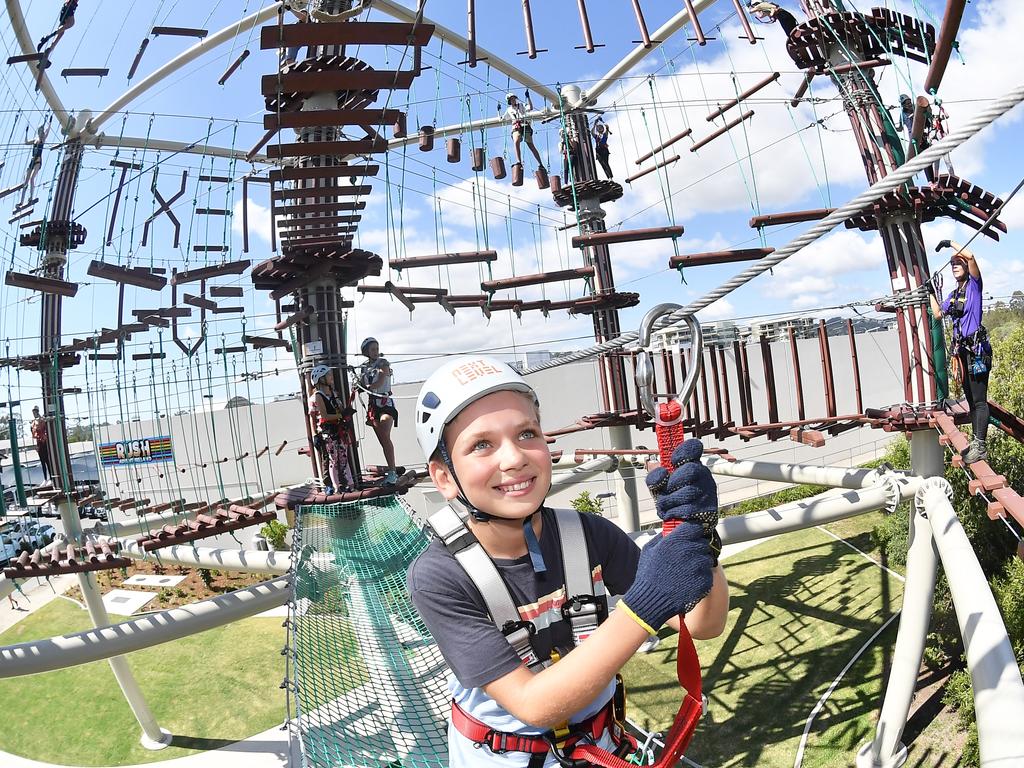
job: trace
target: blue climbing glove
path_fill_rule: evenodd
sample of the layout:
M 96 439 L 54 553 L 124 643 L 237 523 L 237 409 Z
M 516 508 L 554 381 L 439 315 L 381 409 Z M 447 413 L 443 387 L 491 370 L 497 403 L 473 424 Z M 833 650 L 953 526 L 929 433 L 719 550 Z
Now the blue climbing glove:
M 666 537 L 656 536 L 642 549 L 635 580 L 620 602 L 620 607 L 625 607 L 632 618 L 651 634 L 656 634 L 659 628 L 671 617 L 688 613 L 712 590 L 713 568 L 710 550 L 699 525 L 685 521 Z
M 664 522 L 675 521 L 686 521 L 698 523 L 705 538 L 710 546 L 714 565 L 718 564 L 718 556 L 721 550 L 721 540 L 716 530 L 719 519 L 719 509 L 716 483 L 709 469 L 700 462 L 704 444 L 699 439 L 689 439 L 675 449 L 671 457 L 671 462 L 674 468 L 671 474 L 663 467 L 657 467 L 647 476 L 647 485 L 655 499 L 657 514 Z

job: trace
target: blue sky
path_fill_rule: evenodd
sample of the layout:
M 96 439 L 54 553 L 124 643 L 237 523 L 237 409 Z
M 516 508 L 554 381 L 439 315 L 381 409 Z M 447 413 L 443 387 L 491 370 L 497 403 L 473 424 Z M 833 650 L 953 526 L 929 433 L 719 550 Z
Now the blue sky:
M 782 77 L 748 101 L 756 116 L 695 154 L 679 143 L 681 161 L 626 187 L 624 199 L 606 206 L 608 229 L 684 224 L 680 253 L 762 244 L 746 221 L 754 214 L 841 204 L 867 186 L 846 117 L 833 87 L 815 82 L 815 104 L 787 105 L 802 78 L 786 54 L 778 26 L 753 26 L 764 39 L 753 47 L 743 40 L 731 1 L 719 0 L 700 15 L 709 43 L 703 49 L 677 33 L 599 101 L 612 128 L 612 162 L 618 181 L 637 168 L 633 161 L 662 136 L 692 125 L 695 140 L 716 127 L 703 119 L 713 106 L 777 70 Z M 241 254 L 240 186 L 198 183 L 200 173 L 239 177 L 251 168 L 243 161 L 111 147 L 86 153 L 75 213 L 90 232 L 86 245 L 70 255 L 69 276 L 83 283 L 76 299 L 64 302 L 67 339 L 116 325 L 117 288 L 84 273 L 90 260 L 184 268 L 206 263 L 189 245 L 227 243 L 231 258 L 269 258 L 266 188 L 250 187 L 251 253 Z M 579 265 L 581 258 L 557 227 L 570 220 L 530 180 L 520 189 L 469 168 L 469 147 L 484 142 L 489 155 L 512 152 L 503 129 L 463 136 L 463 163 L 447 164 L 441 141 L 431 154 L 411 148 L 388 153 L 361 223 L 358 244 L 387 258 L 490 247 L 500 251 L 493 278 Z M 69 414 L 116 419 L 173 411 L 237 394 L 257 398 L 297 389 L 289 355 L 214 355 L 213 348 L 240 342 L 240 317 L 220 315 L 209 325 L 210 339 L 190 368 L 165 331 L 135 336 L 128 352 L 168 349 L 166 361 L 78 366 L 67 373 L 67 386 L 101 387 L 94 397 L 68 397 Z M 125 75 L 151 25 L 221 29 L 261 7 L 257 0 L 222 0 L 195 5 L 181 0 L 132 5 L 82 0 L 77 22 L 54 53 L 50 77 L 67 110 L 99 112 L 127 88 L 193 43 L 189 38 L 162 36 L 151 41 L 131 84 Z M 258 32 L 244 34 L 164 81 L 103 126 L 108 137 L 133 136 L 249 149 L 263 134 L 259 76 L 275 71 L 275 53 L 258 49 Z M 421 304 L 412 315 L 385 296 L 357 297 L 349 316 L 350 344 L 374 334 L 402 380 L 422 378 L 443 354 L 482 348 L 574 348 L 588 343 L 592 324 L 585 316 L 495 313 L 490 323 L 477 310 L 461 310 L 455 322 L 439 307 Z M 639 35 L 630 2 L 590 2 L 590 18 L 598 48 L 592 55 L 573 47 L 583 43 L 575 3 L 533 2 L 539 57 L 526 59 L 520 2 L 478 0 L 478 42 L 545 84 L 577 82 L 584 90 L 630 51 Z M 873 234 L 841 229 L 701 314 L 704 320 L 817 310 L 888 293 L 882 246 Z M 1019 68 L 1007 65 L 1024 19 L 1024 5 L 1010 0 L 983 0 L 969 5 L 959 38 L 962 57 L 952 61 L 940 92 L 954 126 L 1019 80 Z M 408 93 L 396 92 L 390 104 L 408 110 L 410 130 L 421 124 L 446 125 L 493 115 L 510 84 L 484 62 L 470 70 L 457 50 L 433 42 L 423 54 L 427 68 Z M 623 327 L 632 329 L 647 308 L 661 301 L 686 302 L 717 285 L 745 265 L 688 269 L 685 284 L 667 266 L 670 241 L 612 246 L 617 287 L 642 294 L 640 307 L 623 312 Z M 1024 173 L 1020 107 L 952 155 L 958 174 L 997 194 L 1008 193 Z M 46 109 L 23 65 L 5 71 L 0 128 L 5 153 L 0 186 L 17 184 L 28 162 L 28 148 L 20 144 L 27 123 L 34 129 Z M 1019 256 L 1024 205 L 1016 201 L 1003 217 L 1012 230 L 1000 242 L 975 241 L 990 295 L 1005 296 L 1021 284 L 1024 260 Z M 38 351 L 38 296 L 0 285 L 5 355 Z M 387 271 L 378 279 L 476 294 L 487 273 L 467 264 L 446 270 Z M 173 249 L 168 219 L 156 220 L 149 247 L 141 247 L 142 222 L 154 211 L 153 164 L 160 163 L 159 188 L 165 197 L 177 189 L 182 171 L 189 171 L 186 193 L 174 209 L 182 223 L 182 247 Z M 37 252 L 14 245 L 18 226 L 6 224 L 17 195 L 0 200 L 0 236 L 5 264 L 23 272 L 36 265 Z M 893 106 L 900 92 L 919 93 L 925 67 L 902 62 L 879 71 L 882 97 Z M 245 275 L 216 282 L 246 286 L 245 331 L 259 333 L 273 325 L 272 306 Z M 118 172 L 108 164 L 116 156 L 147 168 L 125 188 L 110 247 L 104 244 Z M 59 3 L 30 0 L 24 10 L 33 40 L 51 29 Z M 429 0 L 426 15 L 465 34 L 464 2 Z M 36 375 L 0 372 L 0 388 L 28 401 L 39 396 Z M 647 23 L 652 32 L 683 7 L 677 0 L 643 0 Z M 553 172 L 558 172 L 557 123 L 537 127 L 537 144 Z M 168 306 L 171 295 L 128 288 L 126 308 Z M 581 284 L 518 291 L 519 298 L 563 298 L 583 295 Z M 378 68 L 397 68 L 402 50 L 351 51 Z M 926 241 L 970 236 L 961 225 L 941 221 L 925 227 Z M 944 2 L 886 3 L 938 23 Z M 58 72 L 65 67 L 110 67 L 109 77 L 64 81 Z M 38 181 L 42 206 L 50 193 L 58 152 L 47 152 Z M 767 230 L 765 245 L 781 246 L 809 225 Z M 224 87 L 215 84 L 222 71 L 247 47 L 252 53 Z M 282 372 L 254 384 L 237 383 L 239 374 L 260 369 Z M 6 15 L 0 36 L 6 56 L 19 52 Z M 195 207 L 232 208 L 233 220 L 195 215 Z

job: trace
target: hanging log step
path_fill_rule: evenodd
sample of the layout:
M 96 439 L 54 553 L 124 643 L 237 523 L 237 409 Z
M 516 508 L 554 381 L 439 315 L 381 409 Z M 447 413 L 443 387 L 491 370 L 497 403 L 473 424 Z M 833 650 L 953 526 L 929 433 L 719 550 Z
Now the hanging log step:
M 268 522 L 276 517 L 276 512 L 256 510 L 238 505 L 231 505 L 226 509 L 220 508 L 210 514 L 199 514 L 195 520 L 176 525 L 166 525 L 158 531 L 138 539 L 137 543 L 147 552 L 174 545 L 186 543 L 199 539 L 231 532 L 238 529 Z
M 379 173 L 380 165 L 374 164 L 339 164 L 334 166 L 318 167 L 288 167 L 269 171 L 268 178 L 273 183 L 292 180 L 342 178 L 346 177 L 375 176 Z
M 670 138 L 654 148 L 650 151 L 639 158 L 635 162 L 636 165 L 642 165 L 645 161 L 654 157 L 659 152 L 667 148 L 675 143 L 692 134 L 692 129 L 688 128 Z
M 216 302 L 210 300 L 204 297 L 185 293 L 183 299 L 184 303 L 203 309 L 216 310 L 218 306 Z
M 132 355 L 132 361 L 158 360 L 166 359 L 166 352 L 154 352 L 152 353 L 136 353 Z
M 647 169 L 638 172 L 626 178 L 625 182 L 630 183 L 651 173 L 661 168 L 680 160 L 680 156 L 678 154 L 659 162 L 655 165 Z
M 267 155 L 271 160 L 286 157 L 321 156 L 338 156 L 359 155 L 386 152 L 388 148 L 388 141 L 382 138 L 372 139 L 271 144 L 267 148 Z
M 208 30 L 197 28 L 174 27 L 168 26 L 154 26 L 150 32 L 154 37 L 162 35 L 169 36 L 183 36 L 188 37 L 205 38 L 208 34 Z
M 727 111 L 741 102 L 769 85 L 779 79 L 780 73 L 775 71 L 773 74 L 763 79 L 734 98 L 721 105 L 706 116 L 706 121 L 711 122 L 716 118 L 721 116 Z
M 274 326 L 274 330 L 278 331 L 282 331 L 315 315 L 315 313 L 310 307 L 306 307 L 280 321 Z
M 193 252 L 226 252 L 230 250 L 230 246 L 222 244 L 198 244 L 193 246 Z
M 210 295 L 215 298 L 238 297 L 242 297 L 244 294 L 244 289 L 240 286 L 212 286 L 210 289 Z
M 274 337 L 268 337 L 243 335 L 243 343 L 248 345 L 256 349 L 272 348 L 276 347 L 289 348 L 290 344 L 287 340 Z
M 364 45 L 425 46 L 433 35 L 434 24 L 414 24 L 395 22 L 351 22 L 338 24 L 305 24 L 271 25 L 261 28 L 260 45 L 263 50 L 294 46 L 326 46 L 356 44 Z
M 472 263 L 493 262 L 497 260 L 497 252 L 493 250 L 449 253 L 414 257 L 408 257 L 391 259 L 390 266 L 397 270 L 412 268 Z
M 235 275 L 243 273 L 251 264 L 251 260 L 245 259 L 217 265 L 197 268 L 176 273 L 171 278 L 171 285 L 177 285 L 227 275 Z
M 758 248 L 742 249 L 686 254 L 670 257 L 669 262 L 670 268 L 711 265 L 756 260 L 771 254 L 776 249 L 770 248 Z
M 765 214 L 752 217 L 749 221 L 749 227 L 754 228 L 820 220 L 833 213 L 836 208 L 824 208 L 799 211 Z
M 282 200 L 316 198 L 362 196 L 369 195 L 372 190 L 371 185 L 344 185 L 342 186 L 329 186 L 274 190 L 272 194 L 274 200 Z
M 117 556 L 119 545 L 115 542 L 89 542 L 83 547 L 51 545 L 48 551 L 41 549 L 31 553 L 23 552 L 1 571 L 7 579 L 26 579 L 36 577 L 48 578 L 52 576 L 129 567 L 133 563 L 130 559 Z
M 689 151 L 694 152 L 708 144 L 715 139 L 723 135 L 733 128 L 755 115 L 753 110 L 749 110 L 738 117 L 730 121 L 720 128 L 694 144 Z
M 345 224 L 354 224 L 360 222 L 362 215 L 340 215 L 336 216 L 329 216 L 309 217 L 285 219 L 277 223 L 278 230 L 284 229 L 314 225 Z
M 5 277 L 5 285 L 68 297 L 74 297 L 78 290 L 78 283 L 28 274 L 8 271 Z
M 234 346 L 229 346 L 217 348 L 214 349 L 215 354 L 219 354 L 224 355 L 244 352 L 248 349 L 243 345 L 232 345 Z M 220 461 L 215 463 L 221 463 Z
M 65 68 L 60 73 L 62 77 L 86 77 L 93 76 L 102 78 L 109 74 L 109 69 L 105 68 Z
M 132 310 L 132 314 L 139 319 L 150 317 L 152 316 L 170 318 L 180 318 L 191 317 L 192 309 L 185 307 L 165 307 L 167 308 L 147 309 L 136 309 Z
M 403 113 L 397 109 L 382 108 L 374 109 L 346 109 L 284 112 L 263 115 L 264 128 L 268 130 L 278 130 L 288 128 L 359 125 L 360 126 L 380 126 L 395 123 Z
M 250 55 L 250 51 L 246 48 L 228 67 L 218 80 L 218 85 L 223 86 L 227 80 L 241 65 Z
M 489 293 L 494 291 L 568 280 L 594 277 L 596 267 L 590 266 L 586 266 L 578 268 L 518 276 L 481 282 L 481 289 Z
M 207 208 L 196 208 L 194 212 L 198 215 L 227 216 L 231 214 L 231 211 L 227 209 Z
M 350 238 L 357 229 L 356 225 L 334 225 L 316 226 L 303 221 L 301 229 L 285 230 L 278 235 L 282 243 L 288 243 L 303 239 L 309 239 L 315 237 L 319 239 L 330 237 Z
M 440 297 L 448 295 L 448 290 L 443 288 L 423 287 L 415 287 L 402 285 L 400 288 L 402 292 L 410 296 Z M 358 292 L 366 294 L 369 293 L 391 293 L 386 283 L 385 285 L 361 285 L 357 287 Z
M 572 247 L 576 248 L 592 246 L 666 238 L 679 238 L 684 232 L 684 226 L 670 226 L 663 227 L 628 230 L 623 230 L 612 232 L 598 232 L 574 236 L 571 241 Z
M 409 89 L 416 75 L 414 70 L 393 71 L 389 70 L 348 70 L 346 71 L 292 72 L 279 75 L 266 75 L 261 78 L 261 91 L 263 96 L 276 96 L 280 93 L 311 93 L 337 91 L 350 91 L 387 89 L 400 90 Z
M 279 212 L 283 215 L 288 215 L 322 213 L 332 214 L 342 211 L 349 211 L 364 210 L 366 207 L 366 201 L 339 201 L 328 203 L 298 203 L 289 205 L 285 205 L 278 208 Z

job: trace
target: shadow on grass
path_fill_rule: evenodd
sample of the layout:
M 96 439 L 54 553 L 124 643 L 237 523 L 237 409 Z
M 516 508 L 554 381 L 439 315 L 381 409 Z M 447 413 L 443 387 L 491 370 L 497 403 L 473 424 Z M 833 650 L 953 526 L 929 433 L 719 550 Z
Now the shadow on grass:
M 873 632 L 899 608 L 899 594 L 892 596 L 891 576 L 837 541 L 808 543 L 806 539 L 794 549 L 750 554 L 727 563 L 732 595 L 729 634 L 714 643 L 701 644 L 710 712 L 699 728 L 686 757 L 709 766 L 792 766 L 798 741 L 816 701 Z M 827 733 L 827 743 L 818 738 L 804 765 L 852 765 L 857 746 L 872 737 L 896 632 L 893 624 L 860 659 L 817 715 L 811 734 Z M 641 711 L 632 713 L 644 728 L 665 729 L 674 717 L 680 698 L 675 676 L 676 647 L 673 636 L 662 648 L 631 661 L 635 673 L 628 692 Z M 909 737 L 924 726 L 924 722 L 912 722 Z M 953 766 L 944 755 L 936 765 Z

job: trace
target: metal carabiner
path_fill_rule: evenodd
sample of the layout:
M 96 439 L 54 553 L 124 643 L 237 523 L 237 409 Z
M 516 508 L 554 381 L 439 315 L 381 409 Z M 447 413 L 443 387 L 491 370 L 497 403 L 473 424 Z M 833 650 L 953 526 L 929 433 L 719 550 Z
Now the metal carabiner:
M 643 407 L 652 417 L 659 426 L 670 426 L 682 420 L 684 407 L 695 389 L 702 368 L 703 354 L 703 340 L 701 326 L 695 316 L 689 315 L 684 318 L 689 330 L 693 352 L 691 364 L 679 393 L 673 400 L 680 404 L 680 416 L 670 421 L 662 421 L 654 396 L 653 390 L 655 377 L 653 364 L 646 348 L 650 345 L 654 322 L 662 316 L 683 308 L 680 304 L 664 303 L 655 306 L 647 312 L 643 319 L 638 333 L 640 350 L 636 366 L 635 379 L 639 392 L 639 398 Z

